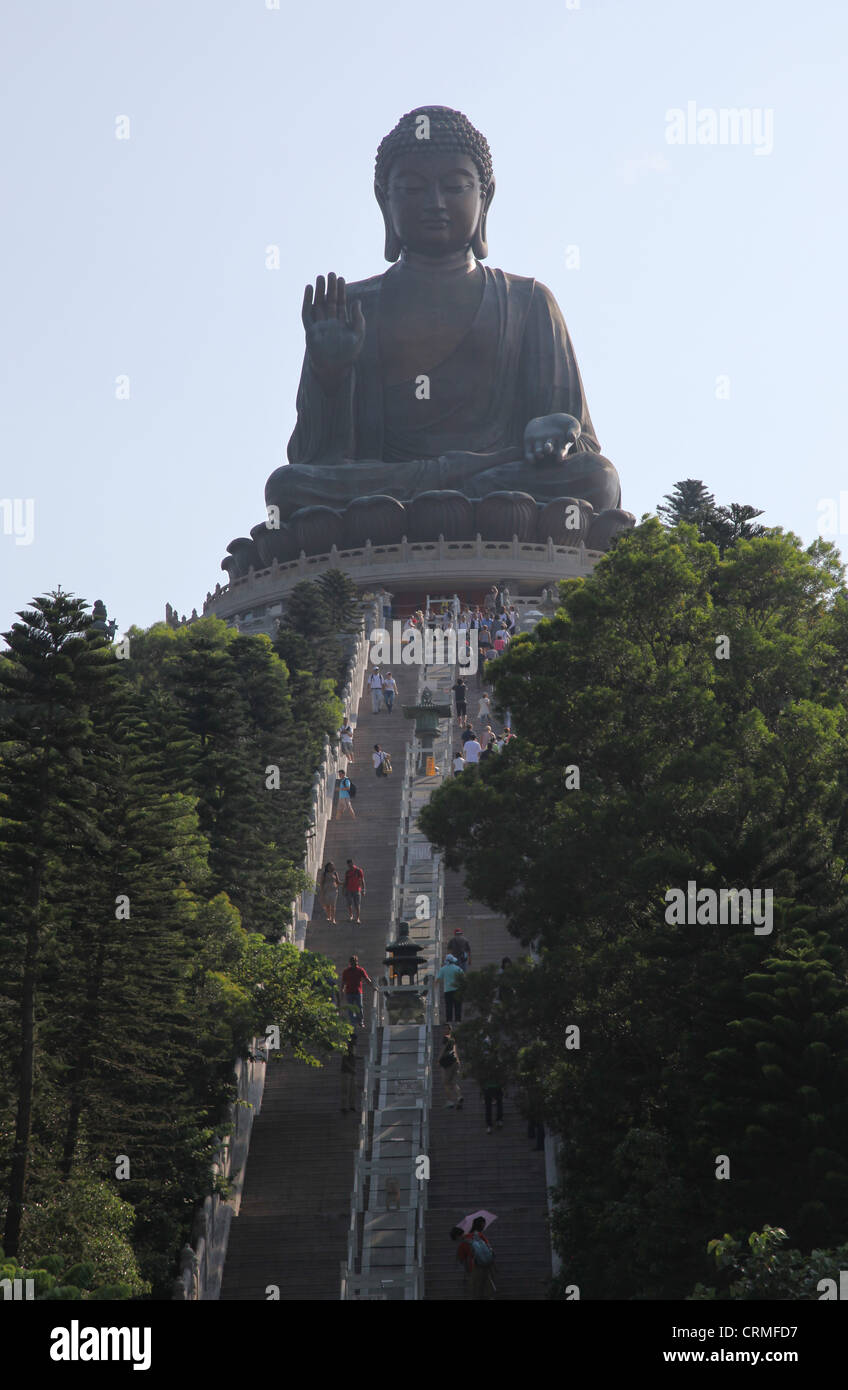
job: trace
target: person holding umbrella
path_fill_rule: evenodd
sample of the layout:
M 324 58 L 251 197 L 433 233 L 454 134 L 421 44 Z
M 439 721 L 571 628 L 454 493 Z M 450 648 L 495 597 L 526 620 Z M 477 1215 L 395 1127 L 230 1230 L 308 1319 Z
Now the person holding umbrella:
M 494 1295 L 496 1291 L 493 1274 L 495 1256 L 490 1242 L 484 1234 L 486 1227 L 496 1219 L 495 1215 L 485 1210 L 481 1210 L 464 1218 L 450 1233 L 451 1240 L 458 1241 L 457 1258 L 468 1275 L 467 1298 L 476 1301 L 484 1300 Z

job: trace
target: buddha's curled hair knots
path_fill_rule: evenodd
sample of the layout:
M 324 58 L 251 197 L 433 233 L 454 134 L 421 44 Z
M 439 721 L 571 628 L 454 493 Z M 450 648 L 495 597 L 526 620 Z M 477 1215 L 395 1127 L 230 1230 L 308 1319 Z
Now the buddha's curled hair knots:
M 482 187 L 486 187 L 492 178 L 493 170 L 490 148 L 486 139 L 471 123 L 463 113 L 444 106 L 427 106 L 418 108 L 402 116 L 393 130 L 382 140 L 378 149 L 375 166 L 375 182 L 380 189 L 386 190 L 391 164 L 400 156 L 411 152 L 430 149 L 439 152 L 454 152 L 466 154 L 474 161 L 479 173 Z M 420 121 L 425 116 L 428 122 Z

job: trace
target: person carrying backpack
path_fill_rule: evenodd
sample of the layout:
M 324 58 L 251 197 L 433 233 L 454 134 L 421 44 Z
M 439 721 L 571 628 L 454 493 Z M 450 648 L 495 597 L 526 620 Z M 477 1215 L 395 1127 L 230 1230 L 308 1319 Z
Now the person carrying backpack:
M 491 1297 L 495 1292 L 493 1274 L 495 1258 L 493 1248 L 484 1233 L 486 1221 L 484 1217 L 477 1217 L 473 1222 L 470 1230 L 466 1235 L 460 1227 L 454 1227 L 451 1232 L 451 1238 L 458 1241 L 457 1258 L 469 1276 L 467 1298 L 478 1301 Z
M 379 744 L 375 744 L 372 756 L 372 761 L 377 778 L 390 775 L 392 770 L 390 756 Z
M 473 1300 L 484 1300 L 491 1297 L 495 1291 L 493 1271 L 495 1257 L 493 1248 L 484 1233 L 486 1220 L 482 1217 L 478 1217 L 473 1221 L 469 1239 L 472 1256 L 472 1267 L 470 1271 L 469 1297 Z
M 339 789 L 337 810 L 335 819 L 339 820 L 345 810 L 355 819 L 355 814 L 352 803 L 352 798 L 355 794 L 355 786 L 346 774 L 339 779 Z
M 459 1111 L 463 1106 L 463 1098 L 459 1080 L 459 1074 L 461 1065 L 454 1037 L 451 1029 L 447 1029 L 443 1038 L 443 1048 L 438 1060 L 443 1075 L 446 1098 L 445 1108 L 455 1108 Z

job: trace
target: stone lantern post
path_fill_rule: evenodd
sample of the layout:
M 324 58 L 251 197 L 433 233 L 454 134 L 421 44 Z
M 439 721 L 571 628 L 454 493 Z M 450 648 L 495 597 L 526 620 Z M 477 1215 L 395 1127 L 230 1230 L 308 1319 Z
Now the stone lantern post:
M 451 717 L 451 707 L 449 703 L 434 703 L 432 692 L 426 685 L 422 692 L 420 703 L 415 705 L 403 705 L 403 713 L 406 718 L 415 719 L 415 735 L 420 745 L 417 771 L 421 775 L 434 775 L 434 761 L 433 744 L 438 731 L 439 719 Z

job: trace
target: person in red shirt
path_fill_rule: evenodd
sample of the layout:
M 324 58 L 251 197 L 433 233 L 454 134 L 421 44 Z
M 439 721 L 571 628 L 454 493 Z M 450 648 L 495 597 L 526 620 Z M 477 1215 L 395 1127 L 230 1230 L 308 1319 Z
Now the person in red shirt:
M 470 1271 L 473 1267 L 473 1254 L 471 1249 L 470 1238 L 461 1227 L 456 1226 L 450 1230 L 450 1239 L 459 1243 L 457 1247 L 456 1258 L 463 1271 L 463 1297 L 468 1298 L 469 1277 Z
M 341 982 L 343 995 L 349 1014 L 358 1014 L 361 1028 L 365 1028 L 363 1005 L 363 981 L 367 981 L 374 990 L 374 984 L 367 972 L 358 964 L 358 956 L 350 956 L 349 964 L 342 973 Z
M 477 1301 L 485 1299 L 494 1291 L 494 1282 L 492 1278 L 492 1265 L 478 1265 L 474 1258 L 473 1239 L 477 1238 L 491 1249 L 491 1244 L 484 1234 L 485 1226 L 485 1218 L 479 1217 L 473 1222 L 470 1231 L 466 1234 L 461 1227 L 454 1227 L 450 1233 L 451 1239 L 459 1242 L 457 1250 L 457 1259 L 468 1277 L 465 1284 L 467 1298 Z
M 365 891 L 365 879 L 363 871 L 352 859 L 348 859 L 344 880 L 344 895 L 349 909 L 349 920 L 361 925 L 361 896 Z

